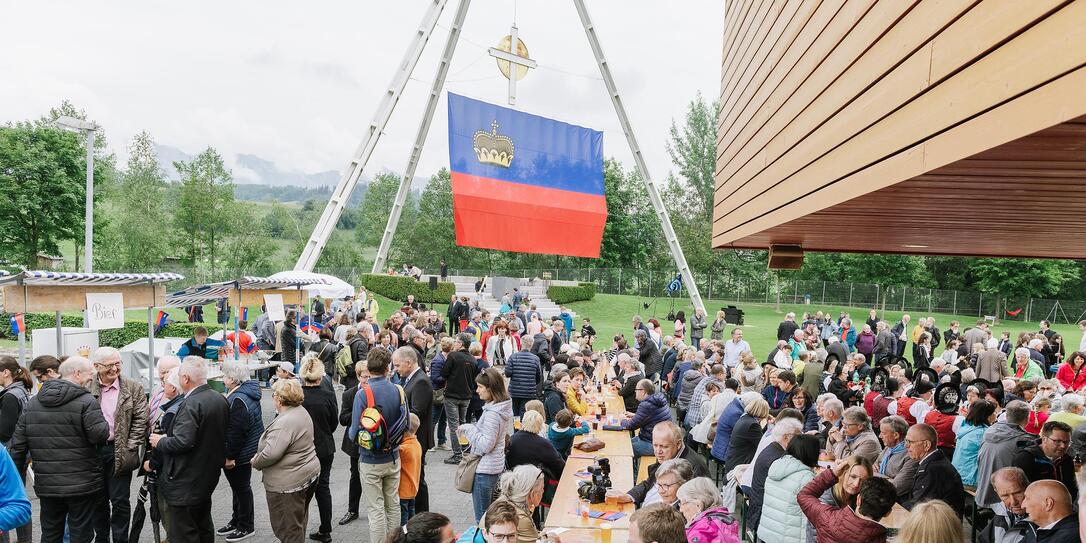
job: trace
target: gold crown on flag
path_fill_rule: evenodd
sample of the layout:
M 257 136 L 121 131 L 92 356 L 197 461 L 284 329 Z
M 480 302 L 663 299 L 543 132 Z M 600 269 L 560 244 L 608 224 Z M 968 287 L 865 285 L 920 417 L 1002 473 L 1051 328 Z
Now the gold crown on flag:
M 483 130 L 477 131 L 474 136 L 474 144 L 473 149 L 477 155 L 479 163 L 492 164 L 508 168 L 514 156 L 514 144 L 511 138 L 497 133 L 498 122 L 494 120 L 491 125 L 492 129 L 489 133 Z

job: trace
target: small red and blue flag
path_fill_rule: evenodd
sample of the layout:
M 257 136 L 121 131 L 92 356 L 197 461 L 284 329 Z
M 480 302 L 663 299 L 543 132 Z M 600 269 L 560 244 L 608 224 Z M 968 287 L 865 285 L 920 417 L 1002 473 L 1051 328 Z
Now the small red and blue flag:
M 323 329 L 323 325 L 319 322 L 314 321 L 308 316 L 304 316 L 300 321 L 300 329 L 305 333 L 319 334 L 319 332 Z
M 243 307 L 241 311 L 241 320 L 246 321 L 248 321 L 248 307 Z
M 14 315 L 10 318 L 11 330 L 13 335 L 17 336 L 26 332 L 26 330 L 24 318 L 24 314 L 19 313 Z
M 164 311 L 160 310 L 157 315 L 155 323 L 155 333 L 157 334 L 168 322 L 168 314 Z
M 448 93 L 450 165 L 456 241 L 457 245 L 520 252 L 598 258 L 608 212 L 604 192 L 603 136 L 602 132 Z

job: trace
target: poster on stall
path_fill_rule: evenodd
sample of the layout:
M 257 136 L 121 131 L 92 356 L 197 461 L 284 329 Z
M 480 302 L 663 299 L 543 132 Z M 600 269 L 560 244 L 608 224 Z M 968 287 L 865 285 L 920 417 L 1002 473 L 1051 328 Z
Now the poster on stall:
M 282 294 L 266 294 L 264 297 L 265 306 L 269 317 L 273 322 L 280 322 L 285 320 L 285 313 Z
M 119 293 L 86 293 L 87 305 L 87 320 L 89 328 L 97 330 L 122 328 L 124 324 L 124 310 L 123 295 Z

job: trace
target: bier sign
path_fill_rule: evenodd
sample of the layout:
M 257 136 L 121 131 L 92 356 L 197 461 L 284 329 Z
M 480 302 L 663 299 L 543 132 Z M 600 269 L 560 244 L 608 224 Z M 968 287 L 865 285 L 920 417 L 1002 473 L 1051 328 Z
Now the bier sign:
M 122 328 L 124 324 L 124 310 L 123 295 L 119 293 L 87 293 L 87 319 L 88 327 L 96 330 Z

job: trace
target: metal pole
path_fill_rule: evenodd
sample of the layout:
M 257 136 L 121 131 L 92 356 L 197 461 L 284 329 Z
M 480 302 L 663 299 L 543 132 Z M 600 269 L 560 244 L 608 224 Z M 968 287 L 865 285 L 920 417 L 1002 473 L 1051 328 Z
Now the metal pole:
M 583 0 L 574 0 L 574 4 L 585 31 L 608 92 L 625 135 L 636 164 L 644 182 L 674 260 L 686 284 L 693 308 L 705 310 L 699 291 L 673 228 L 667 211 L 656 187 L 649 173 L 647 165 L 642 154 L 610 70 L 609 62 L 605 57 L 597 35 L 595 26 L 590 17 Z
M 154 307 L 148 307 L 147 321 L 148 325 L 148 384 L 149 390 L 154 390 L 154 378 L 156 365 L 156 360 L 154 348 Z M 152 291 L 155 289 L 152 283 Z M 152 294 L 152 300 L 155 298 Z
M 63 349 L 62 319 L 61 311 L 56 311 L 55 314 L 56 332 L 57 358 L 60 358 L 64 356 Z
M 91 274 L 93 270 L 93 197 L 94 197 L 93 176 L 94 143 L 96 131 L 93 129 L 84 132 L 86 136 L 86 178 L 85 241 L 84 254 L 85 252 L 84 271 Z
M 905 312 L 906 310 L 906 304 L 907 286 L 902 285 L 902 311 Z
M 978 298 L 978 316 L 983 316 L 983 308 L 982 304 L 983 298 L 983 293 L 979 293 Z
M 823 281 L 823 285 L 821 303 L 824 304 L 826 303 L 826 281 Z
M 398 189 L 374 262 L 372 273 L 377 274 L 384 268 L 393 238 L 397 229 L 403 208 L 406 202 L 418 163 L 441 93 L 471 0 L 461 0 L 451 26 L 444 50 L 438 66 L 437 73 L 431 87 L 425 111 L 418 128 L 414 145 Z M 509 81 L 514 81 L 516 66 L 511 65 L 512 75 Z M 513 49 L 516 53 L 516 36 L 513 40 Z
M 853 292 L 854 283 L 850 282 L 850 289 L 849 293 L 848 306 L 852 308 Z
M 431 4 L 419 25 L 415 34 L 376 112 L 349 164 L 343 173 L 329 201 L 295 265 L 295 270 L 312 271 L 324 247 L 330 237 L 343 210 L 386 126 L 447 2 L 447 0 L 432 0 Z
M 952 314 L 956 314 L 956 308 L 957 290 L 953 291 L 953 302 Z
M 932 311 L 932 294 L 933 290 L 929 287 L 929 295 L 928 312 L 931 313 Z

